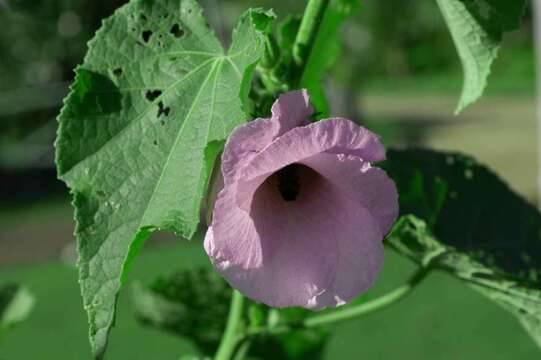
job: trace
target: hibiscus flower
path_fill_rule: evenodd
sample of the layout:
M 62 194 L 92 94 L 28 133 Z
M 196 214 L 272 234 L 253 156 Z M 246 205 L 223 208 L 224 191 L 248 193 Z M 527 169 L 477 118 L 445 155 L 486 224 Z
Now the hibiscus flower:
M 377 135 L 345 118 L 334 118 L 313 122 L 308 121 L 313 111 L 306 91 L 294 91 L 283 95 L 272 105 L 272 118 L 258 119 L 238 127 L 228 139 L 222 157 L 223 186 L 215 201 L 211 225 L 205 237 L 205 248 L 216 270 L 235 288 L 248 297 L 273 307 L 299 306 L 314 309 L 339 306 L 361 294 L 373 285 L 382 266 L 384 255 L 383 239 L 398 216 L 398 198 L 395 184 L 384 171 L 371 164 L 385 159 L 385 150 Z

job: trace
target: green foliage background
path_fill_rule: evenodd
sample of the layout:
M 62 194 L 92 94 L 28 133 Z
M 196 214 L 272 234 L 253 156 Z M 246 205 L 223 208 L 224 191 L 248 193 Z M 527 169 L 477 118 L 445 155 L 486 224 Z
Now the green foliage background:
M 507 360 L 511 358 L 536 360 L 539 355 L 537 347 L 526 335 L 518 322 L 498 306 L 449 276 L 441 273 L 434 273 L 416 292 L 399 304 L 382 312 L 369 317 L 338 325 L 333 331 L 330 341 L 324 351 L 324 359 L 393 358 L 399 355 L 404 359 L 472 360 L 483 359 Z M 30 319 L 14 329 L 0 348 L 0 359 L 31 359 L 38 355 L 44 360 L 65 359 L 90 360 L 91 356 L 88 344 L 86 315 L 81 310 L 76 270 L 59 263 L 49 263 L 29 268 L 14 267 L 1 272 L 0 280 L 20 281 L 32 289 L 39 303 Z M 153 358 L 158 351 L 163 359 L 177 359 L 180 354 L 197 352 L 195 345 L 188 340 L 150 328 L 141 327 L 136 321 L 133 301 L 127 290 L 120 299 L 117 323 L 111 339 L 109 358 L 141 360 Z M 193 269 L 200 266 L 208 266 L 208 260 L 198 244 L 179 243 L 172 247 L 148 249 L 135 261 L 127 286 L 128 291 L 134 282 L 150 283 L 158 276 L 168 276 L 172 271 L 171 266 L 181 258 L 186 260 L 175 269 Z M 365 298 L 374 298 L 402 283 L 416 267 L 409 261 L 388 250 L 382 275 L 377 285 Z M 53 208 L 49 211 L 69 213 L 69 207 Z M 20 212 L 19 217 L 31 216 L 30 212 Z M 28 346 L 28 339 L 32 339 L 32 346 Z
M 427 74 L 432 75 L 437 71 L 445 74 L 443 83 L 451 89 L 460 86 L 459 64 L 444 23 L 437 16 L 437 8 L 423 7 L 421 12 L 415 5 L 389 2 L 384 5 L 367 5 L 358 17 L 362 21 L 350 23 L 341 34 L 344 38 L 346 55 L 340 58 L 332 81 L 351 89 L 354 96 L 366 88 L 377 88 L 382 78 L 391 78 L 406 87 L 411 79 L 415 79 L 414 85 L 419 86 L 418 75 Z M 21 2 L 13 1 L 11 6 L 12 12 L 0 12 L 1 16 L 20 26 L 9 27 L 6 38 L 21 38 L 30 46 L 17 48 L 11 40 L 0 43 L 3 54 L 10 54 L 5 61 L 7 71 L 1 74 L 0 84 L 8 84 L 13 87 L 1 99 L 7 106 L 3 106 L 5 119 L 2 140 L 9 141 L 20 139 L 37 127 L 49 121 L 56 111 L 58 105 L 56 97 L 47 100 L 45 108 L 36 107 L 32 96 L 21 96 L 10 91 L 29 85 L 35 86 L 43 92 L 44 88 L 57 83 L 60 94 L 65 83 L 71 81 L 73 75 L 71 69 L 80 59 L 85 51 L 84 41 L 91 36 L 98 23 L 86 19 L 93 14 L 84 10 L 89 3 L 59 2 L 57 8 L 43 6 L 40 2 Z M 508 54 L 513 54 L 513 58 L 503 72 L 496 67 L 496 80 L 501 73 L 499 84 L 505 84 L 506 77 L 515 76 L 509 88 L 502 86 L 503 90 L 528 90 L 533 83 L 531 72 L 531 49 L 529 45 L 528 26 L 526 22 L 525 30 L 514 35 Z M 227 42 L 229 29 L 242 9 L 255 3 L 225 1 L 220 4 L 223 10 L 224 19 L 218 20 L 216 14 L 210 16 L 211 22 L 218 23 L 219 33 Z M 419 15 L 420 20 L 419 30 L 395 17 L 398 8 L 407 13 Z M 50 26 L 37 25 L 24 19 L 35 11 L 41 22 L 51 22 Z M 73 35 L 74 17 L 65 12 L 74 10 L 79 18 L 80 31 Z M 276 6 L 281 13 L 300 9 L 302 4 L 291 4 L 291 9 L 281 4 Z M 378 356 L 383 340 L 375 338 L 371 343 L 376 347 L 370 356 Z M 109 3 L 101 6 L 98 2 L 96 8 L 105 13 L 116 7 Z M 36 46 L 31 39 L 47 38 Z M 377 327 L 375 322 L 363 322 L 363 326 Z M 362 350 L 352 346 L 352 354 L 359 354 Z M 28 58 L 17 51 L 29 51 Z M 442 56 L 425 56 L 430 53 L 438 53 Z M 437 86 L 440 91 L 447 88 L 441 84 Z M 261 1 L 261 5 L 270 5 L 274 3 Z M 505 64 L 506 55 L 498 64 Z M 392 23 L 393 27 L 377 25 Z M 32 275 L 25 280 L 32 283 Z M 526 349 L 524 356 L 532 356 Z M 95 16 L 94 21 L 105 16 Z M 370 333 L 370 329 L 364 328 L 365 333 Z M 487 354 L 494 349 L 487 347 Z M 434 85 L 428 82 L 428 90 Z M 339 339 L 348 338 L 340 334 Z M 407 340 L 401 347 L 407 347 Z M 395 334 L 385 333 L 394 338 Z M 340 348 L 344 352 L 350 348 Z M 61 277 L 62 270 L 56 274 Z M 530 349 L 522 344 L 521 348 Z M 458 329 L 460 325 L 449 329 Z M 365 41 L 356 42 L 359 38 Z
M 50 145 L 55 135 L 54 119 L 70 82 L 74 79 L 73 69 L 81 63 L 87 48 L 86 44 L 105 18 L 127 1 L 121 0 L 98 0 L 90 2 L 79 0 L 8 0 L 9 7 L 0 7 L 0 23 L 6 24 L 0 36 L 0 118 L 0 166 L 17 167 L 35 166 L 35 157 L 11 148 L 29 137 L 39 146 L 40 161 L 52 167 L 53 159 Z M 376 2 L 368 1 L 361 4 L 361 8 L 340 32 L 344 54 L 331 70 L 333 88 L 347 88 L 347 103 L 354 103 L 360 93 L 370 92 L 409 91 L 431 93 L 459 92 L 461 84 L 461 67 L 450 36 L 435 1 L 422 2 L 389 0 Z M 489 94 L 529 93 L 534 90 L 533 54 L 531 32 L 531 12 L 528 8 L 521 30 L 505 37 L 502 51 L 494 66 L 487 90 Z M 273 8 L 279 17 L 302 13 L 303 2 L 281 2 L 274 0 L 202 0 L 208 20 L 218 32 L 219 37 L 226 40 L 240 15 L 248 6 Z

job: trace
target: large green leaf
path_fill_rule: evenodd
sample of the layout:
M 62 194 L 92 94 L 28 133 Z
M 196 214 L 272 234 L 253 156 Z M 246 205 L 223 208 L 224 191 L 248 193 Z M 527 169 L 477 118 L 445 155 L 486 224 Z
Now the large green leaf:
M 193 235 L 199 223 L 200 207 L 214 158 L 204 156 L 207 143 L 218 143 L 226 138 L 235 126 L 247 120 L 242 106 L 247 99 L 247 85 L 263 49 L 263 39 L 259 29 L 265 28 L 271 17 L 261 10 L 249 10 L 242 18 L 233 35 L 232 45 L 227 53 L 206 23 L 201 9 L 194 0 L 135 0 L 120 9 L 104 23 L 91 42 L 84 63 L 76 70 L 76 79 L 59 118 L 59 129 L 57 143 L 57 165 L 60 178 L 67 183 L 73 194 L 76 213 L 80 279 L 85 308 L 89 315 L 91 344 L 96 357 L 101 357 L 105 349 L 109 330 L 113 323 L 116 298 L 128 265 L 149 235 L 156 229 L 173 231 L 187 238 Z
M 341 53 L 340 30 L 343 23 L 350 15 L 359 8 L 359 0 L 331 0 L 322 22 L 310 56 L 307 63 L 300 82 L 300 87 L 308 89 L 310 94 L 311 100 L 321 117 L 328 117 L 330 110 L 327 98 L 322 83 L 328 70 L 334 63 Z
M 35 302 L 34 296 L 24 287 L 16 284 L 11 284 L 0 287 L 0 340 L 5 332 L 6 332 L 17 324 L 25 320 L 29 315 L 34 306 Z
M 425 265 L 431 264 L 447 271 L 464 281 L 517 316 L 541 347 L 541 214 L 530 204 L 514 192 L 492 172 L 471 158 L 462 155 L 420 150 L 405 151 L 390 151 L 385 167 L 396 182 L 399 190 L 402 217 L 388 237 L 388 243 L 400 252 Z
M 516 30 L 519 26 L 527 1 L 523 0 L 436 0 L 448 26 L 462 62 L 464 73 L 464 79 L 462 92 L 456 112 L 460 112 L 466 107 L 476 101 L 482 94 L 486 86 L 492 63 L 496 59 L 502 38 L 505 32 Z

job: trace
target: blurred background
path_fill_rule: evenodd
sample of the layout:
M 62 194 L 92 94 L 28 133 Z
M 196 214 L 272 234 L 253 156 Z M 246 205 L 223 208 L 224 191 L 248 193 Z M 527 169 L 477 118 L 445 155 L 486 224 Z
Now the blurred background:
M 79 293 L 75 263 L 72 211 L 68 191 L 56 178 L 53 144 L 57 127 L 56 117 L 73 76 L 73 68 L 82 62 L 88 41 L 106 17 L 126 1 L 117 0 L 0 0 L 0 283 L 17 282 L 25 284 L 36 297 L 36 305 L 28 320 L 21 324 L 0 341 L 0 359 L 90 359 L 85 315 Z M 459 116 L 452 115 L 461 89 L 462 72 L 456 51 L 435 2 L 386 1 L 363 1 L 361 10 L 347 22 L 342 31 L 343 53 L 326 84 L 333 106 L 333 114 L 357 119 L 382 135 L 385 143 L 394 146 L 422 146 L 469 153 L 492 168 L 516 190 L 533 203 L 536 197 L 536 154 L 535 77 L 531 14 L 529 9 L 521 30 L 507 36 L 493 70 L 485 97 Z M 324 359 L 488 359 L 540 359 L 541 353 L 513 318 L 495 305 L 444 274 L 434 274 L 408 299 L 381 313 L 337 326 L 324 350 Z M 120 310 L 110 344 L 110 359 L 178 359 L 179 355 L 197 351 L 189 340 L 139 325 L 135 318 L 130 287 L 133 282 L 148 283 L 159 275 L 166 275 L 179 269 L 209 266 L 199 241 L 188 242 L 160 233 L 151 239 L 136 261 L 125 290 L 120 299 Z M 200 0 L 211 24 L 225 41 L 241 13 L 250 6 L 273 8 L 279 17 L 302 12 L 305 2 L 269 0 Z M 373 297 L 400 284 L 415 267 L 389 251 L 381 280 L 366 297 Z

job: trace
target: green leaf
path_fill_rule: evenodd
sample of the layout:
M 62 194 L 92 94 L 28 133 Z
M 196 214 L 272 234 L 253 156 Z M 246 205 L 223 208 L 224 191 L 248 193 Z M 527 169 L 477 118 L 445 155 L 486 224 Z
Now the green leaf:
M 312 359 L 316 360 L 322 358 L 324 353 L 323 351 L 330 337 L 330 333 L 328 329 L 320 328 L 302 329 L 302 324 L 304 320 L 313 315 L 313 312 L 299 307 L 277 309 L 249 301 L 249 322 L 255 329 L 265 325 L 271 332 L 271 334 L 261 335 L 254 339 L 250 352 L 250 356 L 259 359 L 269 360 L 280 359 Z M 283 326 L 287 326 L 291 329 L 284 333 L 272 334 L 272 330 Z M 253 321 L 253 312 L 257 312 L 258 321 Z M 266 317 L 266 321 L 261 320 Z
M 307 89 L 310 94 L 311 100 L 321 118 L 328 117 L 330 110 L 328 102 L 322 84 L 328 70 L 334 63 L 341 53 L 341 46 L 339 32 L 341 26 L 346 19 L 359 8 L 359 0 L 331 0 L 324 17 L 311 53 L 300 81 L 300 87 Z M 284 29 L 289 30 L 286 26 Z
M 290 65 L 293 61 L 293 56 L 292 51 L 293 47 L 300 24 L 302 20 L 302 16 L 296 16 L 288 15 L 281 21 L 277 24 L 278 44 L 281 50 L 285 50 L 281 52 L 281 56 L 285 58 L 284 60 Z
M 387 242 L 401 253 L 426 266 L 431 265 L 445 270 L 467 283 L 518 317 L 541 347 L 541 214 L 530 204 L 514 192 L 491 171 L 471 158 L 463 155 L 421 150 L 390 151 L 385 167 L 398 186 L 402 217 L 388 237 Z
M 233 33 L 232 46 L 226 54 L 213 32 L 207 26 L 200 7 L 194 0 L 167 0 L 161 1 L 135 0 L 116 11 L 114 15 L 106 20 L 91 42 L 83 64 L 76 70 L 76 79 L 59 118 L 60 125 L 56 144 L 58 173 L 73 192 L 78 241 L 80 280 L 84 304 L 89 316 L 91 345 L 96 358 L 102 357 L 106 347 L 107 336 L 113 322 L 116 298 L 130 263 L 139 249 L 152 232 L 158 229 L 172 231 L 190 239 L 198 227 L 202 201 L 208 181 L 211 157 L 205 160 L 204 152 L 208 143 L 224 141 L 235 126 L 248 120 L 242 108 L 247 105 L 247 84 L 264 48 L 261 30 L 271 18 L 262 10 L 248 10 Z
M 34 296 L 24 287 L 14 284 L 6 285 L 0 288 L 0 340 L 4 334 L 14 326 L 23 321 L 28 317 L 34 306 L 35 302 Z
M 329 329 L 321 328 L 301 329 L 301 325 L 305 319 L 313 315 L 313 312 L 300 307 L 277 309 L 270 308 L 263 305 L 258 305 L 265 309 L 267 313 L 267 327 L 271 329 L 282 326 L 288 326 L 292 329 L 285 333 L 269 336 L 264 336 L 256 341 L 250 354 L 263 359 L 267 359 L 271 360 L 276 359 L 314 359 L 312 360 L 322 359 L 324 355 L 324 349 L 330 337 L 330 333 Z
M 455 113 L 458 113 L 478 99 L 482 94 L 486 86 L 492 63 L 496 59 L 502 38 L 504 33 L 518 29 L 523 14 L 527 3 L 526 0 L 437 0 L 438 5 L 449 28 L 454 42 L 456 46 L 463 66 L 464 78 L 462 93 Z
M 214 270 L 206 269 L 185 270 L 175 273 L 170 276 L 157 279 L 148 289 L 138 284 L 134 287 L 133 295 L 138 319 L 144 324 L 168 331 L 180 336 L 190 338 L 204 354 L 211 356 L 218 347 L 226 323 L 232 290 Z
M 251 359 L 270 360 L 278 359 L 299 360 L 307 359 L 314 360 L 319 360 L 324 358 L 324 349 L 330 337 L 329 331 L 321 328 L 314 328 L 303 330 L 293 330 L 283 334 L 272 336 L 264 336 L 255 338 L 249 353 Z

